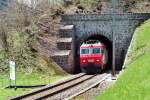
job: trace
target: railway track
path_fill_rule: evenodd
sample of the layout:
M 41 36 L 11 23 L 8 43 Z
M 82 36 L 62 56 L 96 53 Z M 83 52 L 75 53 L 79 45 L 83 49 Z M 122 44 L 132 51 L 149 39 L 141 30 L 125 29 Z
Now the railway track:
M 31 93 L 30 93 L 20 96 L 10 99 L 13 100 L 65 100 L 72 99 L 70 98 L 76 95 L 74 94 L 80 93 L 88 87 L 90 87 L 95 84 L 96 84 L 99 79 L 99 82 L 103 80 L 102 79 L 104 80 L 104 76 L 105 78 L 108 74 L 104 73 L 106 74 L 97 75 L 93 75 L 79 74 L 65 81 L 60 82 L 54 85 L 51 85 L 38 90 Z
M 78 98 L 83 97 L 84 97 L 84 99 L 82 98 L 81 100 L 89 100 L 91 99 L 86 99 L 90 96 L 86 94 L 91 90 L 96 88 L 94 87 L 99 88 L 99 86 L 103 86 L 103 84 L 105 84 L 106 79 L 111 76 L 110 75 L 109 73 L 108 75 L 106 75 L 102 78 L 98 80 L 96 80 L 98 81 L 92 84 L 88 87 L 87 87 L 72 95 L 67 98 L 63 99 L 66 100 L 78 100 Z M 94 95 L 95 95 L 95 94 L 94 93 Z

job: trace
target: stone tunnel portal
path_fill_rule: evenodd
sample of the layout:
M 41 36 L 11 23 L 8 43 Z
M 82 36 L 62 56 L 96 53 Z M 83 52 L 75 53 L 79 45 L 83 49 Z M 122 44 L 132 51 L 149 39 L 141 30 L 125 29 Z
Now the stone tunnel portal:
M 75 73 L 80 72 L 79 57 L 79 49 L 81 44 L 85 41 L 92 38 L 97 39 L 104 43 L 106 45 L 110 52 L 109 53 L 112 53 L 112 14 L 76 14 L 72 15 L 62 15 L 62 18 L 61 23 L 64 25 L 59 29 L 60 35 L 60 41 L 58 41 L 57 46 L 59 50 L 54 53 L 51 57 L 54 61 L 66 71 L 69 73 Z M 127 52 L 129 46 L 134 32 L 137 27 L 138 26 L 146 20 L 150 18 L 150 14 L 148 13 L 127 13 L 119 14 L 121 13 L 117 14 L 116 15 L 116 23 L 115 27 L 118 29 L 115 32 L 116 35 L 115 44 L 116 45 L 115 52 L 117 52 L 115 55 L 115 70 L 118 71 L 122 70 L 122 66 L 124 62 L 125 56 Z M 109 54 L 111 59 L 111 54 Z
M 76 55 L 75 59 L 76 57 L 75 62 L 78 62 L 74 64 L 77 64 L 74 66 L 78 66 L 75 68 L 75 71 L 76 73 L 81 72 L 80 65 L 80 46 L 81 46 L 83 42 L 85 42 L 89 40 L 98 40 L 103 43 L 106 47 L 108 51 L 108 60 L 107 69 L 110 69 L 112 65 L 112 41 L 111 41 L 106 37 L 102 35 L 98 34 L 89 34 L 91 35 L 86 35 L 82 36 L 77 45 Z

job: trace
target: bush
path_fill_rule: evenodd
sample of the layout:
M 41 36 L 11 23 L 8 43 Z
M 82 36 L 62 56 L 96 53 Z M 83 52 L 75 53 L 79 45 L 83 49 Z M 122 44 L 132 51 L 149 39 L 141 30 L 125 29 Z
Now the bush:
M 6 52 L 4 51 L 0 51 L 0 73 L 8 71 L 8 56 Z

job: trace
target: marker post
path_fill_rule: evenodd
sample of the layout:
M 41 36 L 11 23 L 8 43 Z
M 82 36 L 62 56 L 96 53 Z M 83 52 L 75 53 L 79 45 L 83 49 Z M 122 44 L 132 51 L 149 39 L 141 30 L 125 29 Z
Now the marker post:
M 10 61 L 9 63 L 10 71 L 10 87 L 12 87 L 13 86 L 15 90 L 17 89 L 16 84 L 16 63 L 14 61 Z M 13 82 L 13 83 L 12 84 L 12 82 Z

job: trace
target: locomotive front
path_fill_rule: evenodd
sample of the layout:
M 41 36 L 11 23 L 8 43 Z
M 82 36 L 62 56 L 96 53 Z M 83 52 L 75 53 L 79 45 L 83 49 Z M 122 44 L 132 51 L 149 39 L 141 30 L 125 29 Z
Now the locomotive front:
M 103 70 L 104 70 L 108 61 L 108 52 L 104 44 L 103 44 L 99 41 L 91 40 L 93 41 L 88 41 L 84 43 L 80 46 L 80 67 L 82 71 L 82 72 L 87 73 L 99 73 Z

